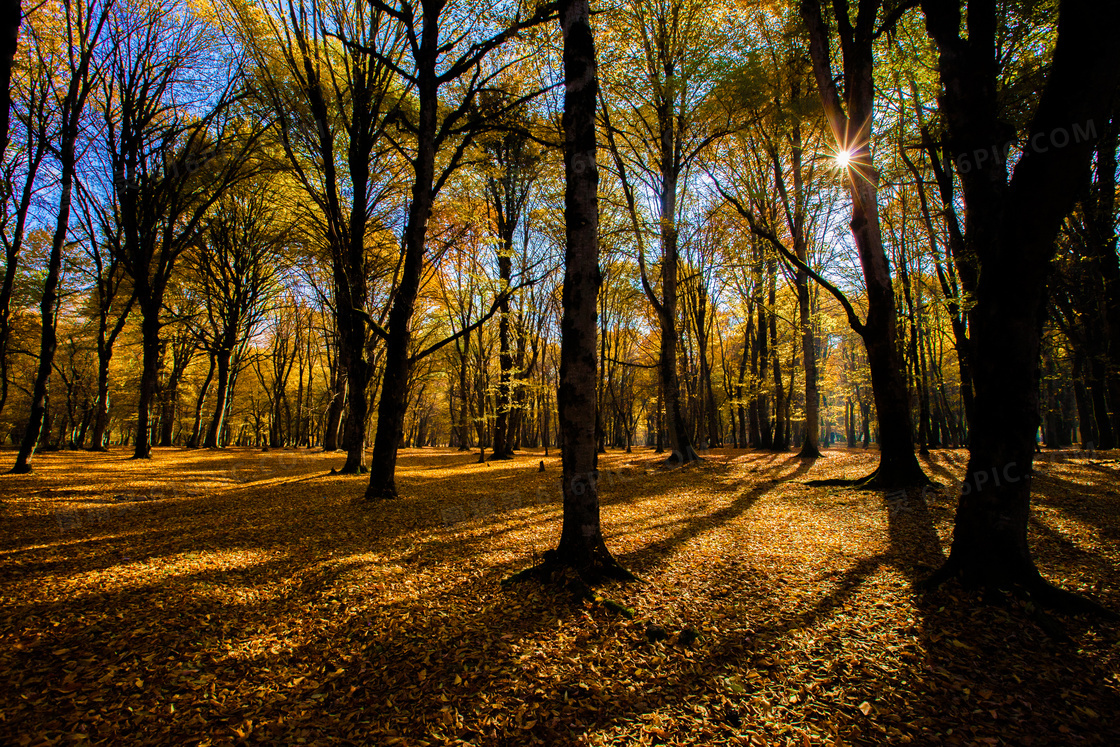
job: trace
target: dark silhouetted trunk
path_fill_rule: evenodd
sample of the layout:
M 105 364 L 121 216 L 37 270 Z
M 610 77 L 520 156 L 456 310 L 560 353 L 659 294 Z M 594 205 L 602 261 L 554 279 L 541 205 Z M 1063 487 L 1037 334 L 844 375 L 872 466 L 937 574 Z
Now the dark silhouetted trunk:
M 819 441 L 820 422 L 819 418 L 820 398 L 818 387 L 818 369 L 816 357 L 816 344 L 811 317 L 811 300 L 806 272 L 798 267 L 795 274 L 795 285 L 798 302 L 798 324 L 801 335 L 802 358 L 805 380 L 805 416 L 804 435 L 798 458 L 817 458 L 821 456 Z M 792 215 L 787 215 L 793 241 L 793 250 L 798 259 L 807 266 L 809 261 L 807 240 L 805 234 L 805 193 L 802 170 L 803 160 L 802 134 L 800 124 L 795 124 L 791 138 L 792 154 L 791 167 L 794 189 L 794 206 Z M 799 86 L 792 92 L 797 96 L 801 91 Z M 784 182 L 779 179 L 779 187 L 783 188 Z
M 896 343 L 895 299 L 889 265 L 883 246 L 878 208 L 878 174 L 872 163 L 870 145 L 875 90 L 873 77 L 875 26 L 881 0 L 860 0 L 854 28 L 847 16 L 839 20 L 838 27 L 841 42 L 845 103 L 841 101 L 832 72 L 830 53 L 830 32 L 822 17 L 819 0 L 803 0 L 802 13 L 810 34 L 810 54 L 821 102 L 838 148 L 849 152 L 848 185 L 852 200 L 851 232 L 859 255 L 866 288 L 867 317 L 858 330 L 865 342 L 878 421 L 879 465 L 866 484 L 886 488 L 929 484 L 914 453 L 905 370 Z
M 9 140 L 9 126 L 11 103 L 11 74 L 17 49 L 19 30 L 22 19 L 22 0 L 9 0 L 5 9 L 0 14 L 0 161 L 4 157 Z
M 937 43 L 943 94 L 940 103 L 958 165 L 967 208 L 964 243 L 978 259 L 979 279 L 968 321 L 975 393 L 968 468 L 957 510 L 950 557 L 929 582 L 959 575 L 966 583 L 1000 589 L 1020 584 L 1045 603 L 1081 603 L 1045 582 L 1033 562 L 1027 537 L 1036 433 L 1039 425 L 1040 342 L 1047 297 L 1046 281 L 1057 232 L 1075 197 L 1085 187 L 1097 132 L 1093 123 L 1104 123 L 1120 74 L 1120 49 L 1111 41 L 1120 21 L 1120 5 L 1079 0 L 1061 2 L 1053 61 L 1025 142 L 1048 144 L 1059 130 L 1067 136 L 1064 147 L 1033 148 L 1018 161 L 1009 180 L 1003 158 L 1006 135 L 999 120 L 998 69 L 995 40 L 998 23 L 996 5 L 968 9 L 966 40 L 961 38 L 962 17 L 957 3 L 923 1 L 928 31 Z
M 151 288 L 142 278 L 137 278 L 137 293 L 142 315 L 141 325 L 142 341 L 142 366 L 137 414 L 137 423 L 133 459 L 146 459 L 151 457 L 151 410 L 158 391 L 158 377 L 160 354 L 160 329 L 159 312 L 162 305 L 162 293 L 154 294 Z
M 598 261 L 598 215 L 595 123 L 598 83 L 588 0 L 561 0 L 560 21 L 564 39 L 565 98 L 563 119 L 564 133 L 566 253 L 562 303 L 560 380 L 558 399 L 562 460 L 563 526 L 555 557 L 559 564 L 576 569 L 591 581 L 604 575 L 628 576 L 612 557 L 604 542 L 600 521 L 596 443 L 596 319 L 600 277 Z
M 191 435 L 187 443 L 187 447 L 192 449 L 200 447 L 202 428 L 202 415 L 207 394 L 212 383 L 216 368 L 216 356 L 212 351 L 208 357 L 209 361 L 206 375 L 200 387 L 196 400 L 194 410 L 194 423 Z
M 15 473 L 31 472 L 30 461 L 42 435 L 47 405 L 47 391 L 57 345 L 57 308 L 59 300 L 58 286 L 62 269 L 62 255 L 68 236 L 73 186 L 75 175 L 75 142 L 78 131 L 77 119 L 80 108 L 77 98 L 79 94 L 75 80 L 71 85 L 68 101 L 64 105 L 67 109 L 59 156 L 61 172 L 60 189 L 56 223 L 47 265 L 40 305 L 41 332 L 38 367 L 32 388 L 29 419 L 23 433 L 16 462 L 11 471 Z
M 229 391 L 231 350 L 220 349 L 215 356 L 215 360 L 217 372 L 217 386 L 214 412 L 210 420 L 203 446 L 207 448 L 218 448 L 221 435 L 225 425 L 227 405 Z
M 385 342 L 385 365 L 370 470 L 370 482 L 365 494 L 367 498 L 395 498 L 398 494 L 395 478 L 397 451 L 401 441 L 411 365 L 410 350 L 412 336 L 411 321 L 423 271 L 426 235 L 433 201 L 433 187 L 435 176 L 436 135 L 438 120 L 438 82 L 435 72 L 438 32 L 425 24 L 425 32 L 418 53 L 418 123 L 416 153 L 413 163 L 415 178 L 403 241 L 403 267 L 388 321 L 388 338 Z M 435 23 L 435 19 L 427 19 L 426 23 Z

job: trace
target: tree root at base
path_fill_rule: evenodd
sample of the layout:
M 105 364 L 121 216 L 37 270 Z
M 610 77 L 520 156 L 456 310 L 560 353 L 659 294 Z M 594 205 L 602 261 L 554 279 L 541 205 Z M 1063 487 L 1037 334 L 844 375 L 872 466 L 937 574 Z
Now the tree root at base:
M 615 561 L 613 557 L 606 561 L 600 560 L 580 568 L 561 562 L 555 550 L 546 551 L 541 562 L 502 580 L 501 587 L 506 588 L 518 583 L 534 580 L 543 584 L 562 585 L 570 591 L 578 600 L 587 600 L 606 608 L 629 619 L 635 616 L 635 610 L 614 600 L 606 598 L 594 592 L 591 587 L 605 580 L 640 581 L 640 579 Z
M 846 487 L 859 490 L 891 490 L 911 488 L 934 487 L 940 487 L 940 484 L 932 480 L 922 472 L 903 477 L 893 476 L 889 478 L 880 474 L 880 469 L 878 468 L 869 474 L 859 478 L 841 478 L 814 480 L 807 481 L 803 484 L 812 487 Z
M 932 575 L 916 584 L 917 590 L 926 592 L 935 590 L 948 581 L 956 579 L 965 589 L 984 591 L 984 598 L 1000 600 L 1009 594 L 1027 603 L 1025 611 L 1032 621 L 1049 637 L 1058 641 L 1068 642 L 1070 638 L 1063 623 L 1049 612 L 1073 615 L 1087 615 L 1111 621 L 1120 620 L 1120 615 L 1089 598 L 1053 585 L 1036 571 L 1023 571 L 1020 578 L 1006 580 L 1001 583 L 994 580 L 986 581 L 967 577 L 960 561 L 951 556 Z

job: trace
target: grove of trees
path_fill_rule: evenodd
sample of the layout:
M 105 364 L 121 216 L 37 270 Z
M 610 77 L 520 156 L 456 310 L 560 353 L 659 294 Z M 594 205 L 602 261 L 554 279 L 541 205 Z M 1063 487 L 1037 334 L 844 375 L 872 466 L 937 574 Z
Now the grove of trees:
M 167 0 L 47 0 L 6 13 L 0 38 L 6 99 L 0 102 L 0 225 L 5 255 L 0 301 L 0 439 L 17 449 L 12 472 L 32 471 L 38 454 L 49 450 L 127 448 L 138 459 L 160 458 L 152 447 L 339 450 L 341 473 L 370 475 L 360 501 L 408 497 L 394 479 L 398 449 L 442 445 L 504 461 L 531 447 L 563 453 L 564 531 L 551 562 L 623 577 L 600 531 L 596 453 L 645 446 L 664 452 L 667 467 L 697 462 L 709 448 L 763 449 L 825 459 L 831 446 L 877 448 L 880 467 L 853 484 L 896 491 L 930 484 L 918 457 L 932 448 L 967 447 L 971 454 L 950 556 L 932 582 L 955 576 L 989 587 L 1019 584 L 1053 602 L 1072 601 L 1041 578 L 1027 546 L 1032 461 L 1038 448 L 1114 449 L 1120 436 L 1120 262 L 1116 238 L 1119 50 L 1109 37 L 1120 18 L 1116 4 L 1076 0 L 1018 3 L 888 0 L 543 2 L 430 0 Z

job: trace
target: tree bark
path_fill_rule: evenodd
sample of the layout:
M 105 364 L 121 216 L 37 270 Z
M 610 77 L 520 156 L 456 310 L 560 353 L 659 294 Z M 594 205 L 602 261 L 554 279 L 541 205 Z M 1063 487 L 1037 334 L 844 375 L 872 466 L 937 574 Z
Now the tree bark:
M 197 396 L 194 411 L 194 423 L 191 435 L 187 443 L 187 448 L 194 449 L 199 447 L 201 441 L 202 423 L 202 415 L 207 394 L 212 383 L 216 368 L 216 355 L 212 352 L 208 357 L 209 361 L 206 376 L 201 385 Z
M 806 272 L 798 267 L 795 274 L 795 285 L 798 302 L 798 325 L 801 333 L 802 353 L 802 363 L 805 374 L 805 434 L 798 454 L 799 458 L 815 459 L 821 456 L 819 441 L 820 422 L 819 418 L 820 398 L 818 386 L 818 369 L 816 357 L 816 342 L 811 319 L 811 299 Z M 787 215 L 791 229 L 794 253 L 801 262 L 808 266 L 808 244 L 805 234 L 805 198 L 804 178 L 802 169 L 803 155 L 801 124 L 795 123 L 791 139 L 792 153 L 791 166 L 794 190 L 794 207 L 792 215 Z M 800 93 L 799 87 L 793 91 L 795 95 Z
M 491 460 L 512 458 L 510 423 L 511 419 L 513 358 L 510 325 L 510 302 L 507 295 L 499 303 L 499 382 L 495 407 L 495 424 Z M 513 249 L 513 226 L 508 226 L 508 232 L 501 236 L 501 253 L 498 258 L 499 272 L 499 280 L 503 292 L 510 287 L 512 266 L 511 256 Z
M 22 0 L 11 0 L 0 16 L 0 160 L 4 156 L 9 140 L 9 127 L 11 103 L 11 74 L 17 49 L 19 30 L 22 19 Z
M 438 35 L 426 25 L 417 60 L 418 78 L 418 115 L 417 148 L 414 161 L 415 179 L 403 241 L 404 257 L 401 277 L 389 316 L 384 371 L 375 437 L 371 459 L 370 481 L 365 494 L 366 499 L 395 498 L 398 494 L 395 478 L 397 451 L 402 434 L 410 370 L 411 321 L 423 271 L 426 234 L 433 201 L 438 111 L 438 83 L 435 71 Z
M 222 349 L 217 352 L 215 359 L 217 374 L 217 386 L 214 412 L 210 420 L 203 445 L 206 448 L 218 448 L 220 435 L 225 424 L 226 408 L 229 387 L 231 350 Z M 206 383 L 207 387 L 210 382 L 209 376 Z
M 133 459 L 151 459 L 151 409 L 157 393 L 160 350 L 160 325 L 159 314 L 162 303 L 162 293 L 155 293 L 145 279 L 137 278 L 137 293 L 141 308 L 142 358 L 142 366 Z

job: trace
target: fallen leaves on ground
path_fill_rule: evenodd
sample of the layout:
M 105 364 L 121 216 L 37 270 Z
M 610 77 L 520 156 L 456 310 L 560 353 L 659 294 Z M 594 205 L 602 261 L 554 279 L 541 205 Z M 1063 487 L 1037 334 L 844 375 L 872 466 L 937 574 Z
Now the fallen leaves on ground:
M 874 468 L 876 453 L 834 448 L 814 464 L 763 451 L 714 450 L 697 466 L 667 471 L 649 449 L 601 456 L 604 527 L 610 548 L 643 581 L 605 586 L 599 593 L 636 610 L 634 620 L 550 585 L 499 583 L 556 544 L 560 528 L 559 459 L 530 450 L 513 461 L 478 464 L 474 454 L 434 448 L 401 452 L 398 501 L 355 504 L 365 479 L 328 475 L 340 456 L 302 450 L 156 451 L 152 462 L 128 461 L 125 454 L 56 453 L 38 457 L 33 475 L 0 477 L 0 744 L 275 744 L 524 745 L 1115 744 L 1120 672 L 1117 624 L 1089 618 L 1061 617 L 1073 641 L 1051 640 L 1019 600 L 977 600 L 957 586 L 919 595 L 912 585 L 936 567 L 949 543 L 956 490 L 968 454 L 937 450 L 924 464 L 941 489 L 904 494 L 806 486 L 809 478 L 856 477 Z M 1049 579 L 1120 609 L 1116 582 L 1120 559 L 1120 468 L 1113 454 L 1050 454 L 1037 465 L 1032 541 L 1038 564 Z

